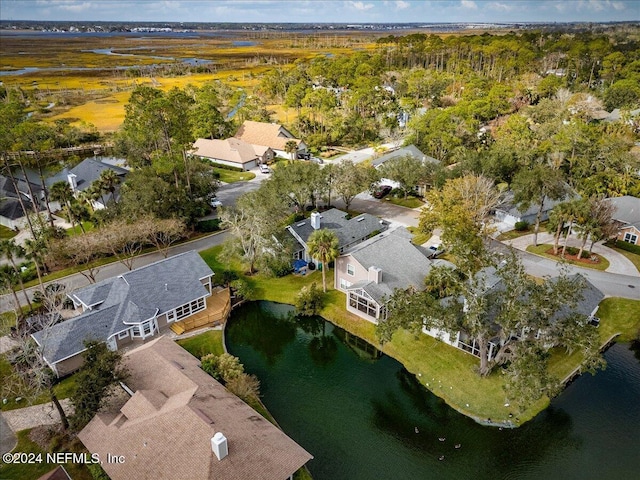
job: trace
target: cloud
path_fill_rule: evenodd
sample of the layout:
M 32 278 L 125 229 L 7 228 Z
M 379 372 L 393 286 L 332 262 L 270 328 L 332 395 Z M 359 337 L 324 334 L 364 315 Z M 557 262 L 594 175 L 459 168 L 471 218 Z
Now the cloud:
M 349 2 L 348 2 L 352 7 L 359 11 L 366 11 L 371 9 L 375 6 L 371 3 L 367 4 L 361 1 L 351 1 Z
M 403 0 L 398 0 L 394 3 L 396 4 L 396 9 L 398 10 L 402 10 L 410 7 L 410 4 L 407 2 Z
M 473 10 L 477 10 L 478 8 L 477 4 L 472 0 L 461 0 L 461 4 L 462 8 Z
M 509 4 L 498 2 L 491 2 L 487 4 L 487 8 L 493 10 L 506 12 L 513 11 L 515 7 L 514 6 L 513 4 Z

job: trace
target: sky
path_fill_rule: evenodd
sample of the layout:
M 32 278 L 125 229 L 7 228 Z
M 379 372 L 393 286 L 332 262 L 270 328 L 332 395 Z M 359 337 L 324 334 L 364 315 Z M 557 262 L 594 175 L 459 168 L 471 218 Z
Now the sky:
M 128 21 L 145 22 L 212 22 L 269 23 L 287 22 L 302 23 L 401 23 L 476 22 L 480 23 L 521 22 L 558 22 L 581 21 L 595 22 L 640 20 L 640 0 L 384 0 L 343 0 L 337 1 L 311 0 L 89 0 L 0 0 L 0 20 Z

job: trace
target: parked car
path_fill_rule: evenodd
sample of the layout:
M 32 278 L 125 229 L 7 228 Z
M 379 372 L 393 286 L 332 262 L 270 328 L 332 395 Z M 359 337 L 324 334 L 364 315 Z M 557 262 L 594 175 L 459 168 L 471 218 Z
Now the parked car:
M 266 174 L 272 173 L 269 167 L 265 164 L 260 164 L 259 167 L 260 172 Z
M 441 245 L 437 244 L 429 247 L 428 246 L 429 253 L 428 258 L 436 258 L 443 253 L 444 253 L 444 250 Z
M 324 163 L 322 159 L 318 157 L 310 157 L 309 160 L 310 161 L 314 163 L 321 164 L 323 164 Z
M 297 153 L 297 159 L 304 160 L 310 160 L 311 158 L 311 154 L 306 152 L 304 153 Z
M 210 201 L 210 203 L 211 207 L 216 208 L 220 207 L 223 205 L 222 202 L 215 197 Z
M 378 199 L 382 198 L 391 192 L 392 188 L 391 186 L 387 185 L 379 185 L 374 191 L 373 196 Z

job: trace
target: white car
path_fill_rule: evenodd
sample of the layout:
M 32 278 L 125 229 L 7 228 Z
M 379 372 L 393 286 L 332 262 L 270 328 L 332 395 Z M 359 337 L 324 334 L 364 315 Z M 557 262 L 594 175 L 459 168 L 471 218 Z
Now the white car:
M 260 164 L 259 167 L 260 172 L 266 174 L 272 173 L 271 172 L 271 171 L 267 165 L 265 164 Z
M 215 197 L 210 201 L 210 203 L 211 207 L 215 208 L 220 207 L 222 206 L 222 202 Z

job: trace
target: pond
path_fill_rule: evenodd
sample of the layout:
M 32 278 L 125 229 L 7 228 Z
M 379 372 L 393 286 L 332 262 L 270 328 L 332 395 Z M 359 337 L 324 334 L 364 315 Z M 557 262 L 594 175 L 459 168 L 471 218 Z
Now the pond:
M 234 312 L 226 330 L 226 340 L 229 351 L 239 357 L 248 372 L 257 375 L 261 382 L 262 400 L 285 432 L 316 457 L 307 464 L 315 480 L 336 479 L 494 479 L 498 478 L 549 479 L 589 478 L 600 479 L 637 478 L 640 464 L 640 362 L 626 344 L 615 345 L 605 353 L 609 368 L 595 376 L 585 375 L 573 382 L 551 406 L 532 421 L 515 430 L 484 427 L 461 415 L 423 387 L 396 361 L 319 317 L 301 319 L 293 317 L 293 307 L 267 302 L 245 304 Z

